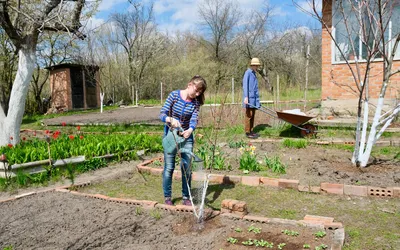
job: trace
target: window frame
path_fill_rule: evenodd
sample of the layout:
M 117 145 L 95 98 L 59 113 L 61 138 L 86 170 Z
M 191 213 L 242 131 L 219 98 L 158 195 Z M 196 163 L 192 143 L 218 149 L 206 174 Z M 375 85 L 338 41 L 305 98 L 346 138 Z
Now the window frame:
M 336 32 L 337 30 L 335 26 L 334 20 L 334 16 L 336 9 L 335 7 L 338 0 L 332 0 L 332 11 L 331 15 L 332 25 L 331 29 L 333 40 L 331 38 L 331 63 L 334 64 L 342 64 L 346 63 L 346 60 L 336 60 L 336 54 L 339 53 L 337 46 L 335 44 L 334 39 L 337 43 L 336 36 Z M 387 45 L 388 50 L 386 50 L 391 52 L 395 41 L 392 39 L 393 35 L 393 21 L 391 16 L 387 30 L 388 30 L 388 41 L 387 39 L 388 47 Z M 362 42 L 361 39 L 358 39 L 358 55 L 362 55 L 358 58 L 357 62 L 366 62 L 366 59 L 362 57 L 363 47 L 364 47 Z M 394 61 L 400 60 L 400 42 L 397 49 L 397 52 L 394 57 L 393 60 Z M 372 62 L 376 62 L 383 61 L 383 58 L 375 58 Z M 357 59 L 347 59 L 347 62 L 351 63 L 355 63 Z M 348 33 L 347 36 L 347 43 L 345 44 L 349 44 L 349 42 Z M 360 37 L 360 32 L 358 32 L 357 37 Z M 399 17 L 400 15 L 400 8 L 398 9 L 399 13 Z M 399 23 L 399 31 L 400 29 L 400 21 Z

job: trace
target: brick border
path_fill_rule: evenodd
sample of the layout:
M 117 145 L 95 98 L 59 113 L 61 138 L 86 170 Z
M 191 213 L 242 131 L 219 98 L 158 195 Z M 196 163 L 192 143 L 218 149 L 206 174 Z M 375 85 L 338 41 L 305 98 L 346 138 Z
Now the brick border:
M 203 174 L 194 172 L 192 175 L 192 180 L 201 181 L 208 175 L 210 183 L 229 184 L 240 184 L 250 186 L 264 186 L 288 189 L 294 189 L 301 192 L 333 194 L 342 195 L 347 195 L 390 198 L 400 198 L 400 187 L 382 187 L 366 186 L 346 185 L 348 184 L 330 183 L 323 182 L 318 186 L 308 186 L 300 185 L 299 180 L 295 180 L 256 176 L 250 176 L 248 175 L 244 176 L 234 175 L 212 174 Z M 156 175 L 162 175 L 163 168 L 154 168 L 146 166 L 158 160 L 164 160 L 161 156 L 145 161 L 136 166 L 136 167 L 140 173 L 146 173 Z M 177 179 L 181 179 L 181 172 L 175 169 L 173 178 Z

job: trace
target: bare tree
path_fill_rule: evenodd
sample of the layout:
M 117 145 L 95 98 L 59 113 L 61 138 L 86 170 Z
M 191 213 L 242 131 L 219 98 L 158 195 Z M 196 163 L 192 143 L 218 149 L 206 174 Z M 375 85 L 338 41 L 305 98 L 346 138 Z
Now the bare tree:
M 229 75 L 227 68 L 223 67 L 229 62 L 229 56 L 235 36 L 234 30 L 237 25 L 241 15 L 237 3 L 233 0 L 204 0 L 199 6 L 199 13 L 202 20 L 202 25 L 208 30 L 209 34 L 204 43 L 211 53 L 211 58 L 216 64 L 216 69 L 215 84 L 217 91 L 221 81 L 227 74 Z
M 4 0 L 0 2 L 0 24 L 17 50 L 19 56 L 17 73 L 13 85 L 10 97 L 8 114 L 6 115 L 2 107 L 0 107 L 0 146 L 10 143 L 15 144 L 19 143 L 19 133 L 23 115 L 27 94 L 34 69 L 36 60 L 36 48 L 38 41 L 39 34 L 45 31 L 60 32 L 69 32 L 83 38 L 83 34 L 79 32 L 81 13 L 86 0 L 71 0 L 67 1 L 57 0 L 52 0 L 39 2 L 35 1 L 14 1 Z
M 139 83 L 142 78 L 147 65 L 155 54 L 159 51 L 160 43 L 162 43 L 162 39 L 158 36 L 154 22 L 153 3 L 147 6 L 137 1 L 129 1 L 132 5 L 132 10 L 127 13 L 117 13 L 112 15 L 111 19 L 115 25 L 116 29 L 114 42 L 122 46 L 128 58 L 129 71 L 128 78 L 129 85 L 135 89 L 132 93 L 132 102 L 135 103 L 135 94 L 139 89 Z M 138 101 L 136 95 L 136 105 Z
M 384 112 L 384 103 L 387 90 L 393 76 L 399 73 L 400 69 L 393 69 L 394 59 L 400 56 L 398 45 L 400 38 L 400 29 L 399 25 L 400 9 L 400 1 L 386 0 L 364 0 L 358 1 L 344 0 L 330 1 L 324 0 L 322 7 L 326 15 L 322 16 L 317 7 L 317 1 L 309 0 L 309 5 L 312 10 L 311 14 L 321 22 L 324 29 L 332 40 L 335 46 L 334 59 L 345 63 L 354 80 L 353 84 L 336 80 L 334 72 L 332 72 L 331 81 L 336 85 L 352 93 L 358 97 L 357 116 L 356 139 L 352 162 L 357 166 L 363 167 L 367 166 L 373 146 L 385 130 L 392 122 L 400 111 L 400 104 L 399 100 L 389 109 Z M 378 98 L 372 122 L 368 121 L 371 105 L 370 99 L 373 94 L 372 81 L 378 82 Z M 381 76 L 381 80 L 376 79 Z
M 273 16 L 273 8 L 266 2 L 259 12 L 256 10 L 250 13 L 246 19 L 244 19 L 248 21 L 244 24 L 244 28 L 241 35 L 239 37 L 239 47 L 242 52 L 248 60 L 254 57 L 262 57 L 263 51 L 267 50 L 269 38 L 268 35 L 268 28 L 270 20 Z M 262 65 L 264 65 L 257 70 L 263 79 L 263 83 L 268 91 L 272 92 L 272 85 L 270 84 L 269 75 L 271 68 L 267 66 L 266 60 L 262 60 Z

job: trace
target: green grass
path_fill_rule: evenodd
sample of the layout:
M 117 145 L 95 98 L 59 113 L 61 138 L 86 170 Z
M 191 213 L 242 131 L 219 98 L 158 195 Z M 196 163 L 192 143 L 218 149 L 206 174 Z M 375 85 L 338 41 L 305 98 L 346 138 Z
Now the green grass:
M 336 222 L 341 222 L 345 225 L 346 239 L 344 249 L 349 250 L 380 249 L 400 249 L 400 234 L 399 230 L 400 224 L 400 200 L 362 197 L 353 197 L 349 200 L 346 196 L 313 194 L 301 192 L 294 190 L 278 189 L 263 187 L 254 187 L 239 185 L 209 184 L 206 200 L 207 206 L 214 209 L 220 209 L 222 200 L 227 199 L 235 199 L 245 201 L 251 214 L 273 218 L 279 218 L 301 220 L 306 214 L 333 217 Z M 157 176 L 145 175 L 146 183 L 137 173 L 124 179 L 108 181 L 83 188 L 79 191 L 90 193 L 100 193 L 108 196 L 146 200 L 152 200 L 162 203 L 163 199 L 161 177 Z M 173 180 L 173 196 L 175 204 L 181 204 L 181 181 Z M 390 213 L 384 211 L 394 211 Z M 198 185 L 194 182 L 193 186 Z

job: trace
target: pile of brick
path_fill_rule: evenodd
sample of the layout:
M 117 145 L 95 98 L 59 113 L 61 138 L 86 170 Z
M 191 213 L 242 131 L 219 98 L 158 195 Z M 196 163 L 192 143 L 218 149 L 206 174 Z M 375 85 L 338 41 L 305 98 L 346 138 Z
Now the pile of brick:
M 238 215 L 242 217 L 248 214 L 246 202 L 242 201 L 234 200 L 230 199 L 226 199 L 222 201 L 221 208 L 221 213 L 232 213 Z

